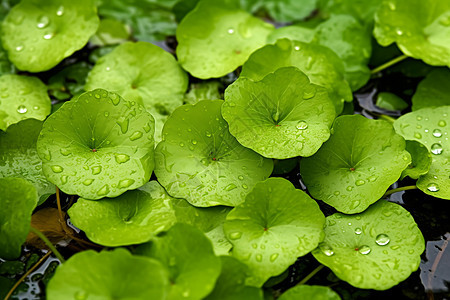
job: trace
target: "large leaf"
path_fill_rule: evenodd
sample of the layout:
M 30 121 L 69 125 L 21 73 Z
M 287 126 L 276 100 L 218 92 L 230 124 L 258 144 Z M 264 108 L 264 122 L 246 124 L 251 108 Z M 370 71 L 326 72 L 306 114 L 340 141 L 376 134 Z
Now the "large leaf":
M 245 196 L 257 182 L 266 179 L 272 171 L 273 165 L 272 161 L 261 156 L 253 151 L 242 146 L 229 132 L 227 124 L 220 114 L 220 110 L 223 100 L 205 100 L 193 105 L 185 105 L 175 110 L 166 122 L 163 132 L 163 141 L 159 143 L 155 151 L 155 173 L 159 181 L 171 196 L 185 199 L 193 205 L 202 207 L 220 205 L 234 206 L 242 202 Z
M 421 81 L 418 85 L 415 93 L 412 98 L 412 110 L 415 111 L 425 107 L 435 107 L 439 106 L 450 105 L 450 70 L 446 68 L 434 70 L 427 75 L 425 79 Z
M 432 154 L 432 162 L 428 173 L 420 177 L 416 184 L 419 189 L 432 196 L 445 199 L 450 200 L 450 142 L 448 137 L 450 124 L 449 118 L 450 114 L 450 106 L 443 106 L 434 108 L 423 108 L 411 113 L 404 115 L 395 121 L 394 126 L 398 134 L 402 135 L 405 139 L 418 141 L 424 145 Z
M 87 78 L 85 89 L 90 90 L 97 88 L 103 88 L 119 94 L 125 99 L 129 101 L 135 101 L 141 104 L 155 117 L 156 123 L 155 138 L 159 141 L 162 128 L 169 114 L 177 107 L 183 104 L 183 99 L 187 86 L 187 75 L 178 64 L 172 55 L 166 52 L 159 47 L 149 43 L 143 42 L 132 43 L 132 41 L 121 45 L 116 48 L 110 53 L 99 59 Z
M 270 178 L 265 181 L 257 184 L 247 196 L 245 202 L 232 210 L 228 215 L 224 227 L 225 234 L 233 245 L 231 254 L 249 266 L 252 276 L 247 279 L 248 285 L 261 286 L 269 277 L 279 275 L 295 262 L 298 257 L 306 254 L 315 248 L 323 238 L 323 227 L 325 219 L 316 202 L 304 192 L 296 189 L 289 181 L 281 178 Z
M 0 178 L 0 258 L 7 259 L 14 259 L 19 257 L 21 253 L 21 246 L 25 241 L 30 229 L 31 215 L 37 203 L 38 197 L 35 187 L 30 183 L 24 179 L 20 178 Z
M 24 178 L 34 185 L 39 197 L 39 204 L 43 203 L 49 196 L 55 192 L 55 186 L 49 183 L 43 173 L 42 168 L 42 162 L 37 153 L 36 146 L 36 142 L 43 122 L 33 119 L 29 119 L 10 126 L 5 133 L 0 131 L 0 177 L 15 177 Z
M 169 294 L 167 300 L 190 299 L 201 299 L 210 293 L 213 289 L 216 281 L 220 274 L 221 268 L 221 263 L 219 258 L 215 256 L 209 240 L 205 237 L 201 231 L 189 225 L 183 224 L 175 224 L 167 233 L 156 239 L 151 243 L 141 245 L 136 249 L 139 254 L 155 258 L 161 261 L 164 266 L 169 270 L 169 275 L 171 284 Z
M 317 26 L 313 29 L 301 27 L 302 23 L 298 25 L 282 27 L 276 30 L 268 37 L 268 41 L 272 43 L 281 38 L 287 38 L 308 43 L 311 42 L 327 47 L 334 51 L 343 61 L 345 68 L 344 76 L 350 85 L 352 90 L 356 90 L 363 86 L 369 79 L 370 75 L 370 71 L 367 66 L 371 52 L 371 34 L 369 30 L 361 25 L 356 19 L 349 15 L 335 15 Z
M 203 79 L 221 77 L 234 70 L 245 62 L 251 53 L 265 44 L 266 37 L 273 30 L 273 26 L 258 19 L 240 9 L 236 1 L 232 0 L 226 1 L 216 1 L 202 0 L 197 4 L 196 8 L 186 15 L 178 26 L 176 35 L 178 43 L 177 50 L 177 56 L 183 68 L 196 77 Z
M 82 48 L 96 31 L 99 24 L 99 20 L 96 11 L 96 7 L 93 0 L 80 0 L 76 1 L 66 0 L 48 0 L 44 1 L 36 0 L 22 0 L 19 4 L 13 7 L 2 24 L 2 39 L 3 45 L 8 52 L 9 59 L 21 70 L 33 72 L 45 71 L 55 66 L 63 59 L 69 56 L 74 52 Z
M 352 101 L 352 95 L 350 87 L 344 78 L 344 65 L 340 58 L 330 49 L 316 44 L 309 44 L 298 41 L 291 41 L 287 39 L 282 39 L 277 41 L 274 45 L 267 45 L 254 52 L 243 66 L 241 76 L 259 81 L 267 75 L 282 67 L 294 66 L 298 68 L 307 75 L 311 83 L 326 87 L 335 107 L 337 115 L 342 111 L 344 101 Z
M 403 53 L 414 58 L 421 59 L 428 64 L 438 66 L 450 65 L 450 2 L 446 0 L 384 0 L 380 6 L 375 16 L 375 22 L 374 35 L 380 45 L 387 46 L 395 42 Z
M 316 154 L 311 157 L 302 159 L 300 163 L 300 170 L 305 184 L 313 197 L 321 200 L 334 207 L 339 211 L 346 213 L 356 213 L 364 211 L 368 206 L 382 197 L 391 184 L 398 180 L 402 172 L 411 162 L 410 154 L 405 150 L 405 140 L 397 134 L 389 123 L 383 120 L 372 120 L 359 115 L 352 116 L 342 116 L 336 119 L 330 139 L 322 146 Z
M 231 134 L 244 146 L 252 149 L 263 156 L 280 159 L 290 158 L 298 156 L 309 156 L 315 153 L 325 141 L 329 138 L 331 125 L 335 115 L 334 107 L 325 88 L 311 83 L 306 75 L 295 67 L 286 67 L 269 74 L 260 81 L 256 82 L 247 78 L 243 78 L 236 81 L 225 90 L 225 101 L 222 108 L 222 115 L 229 125 Z
M 77 98 L 67 102 L 46 120 L 37 142 L 38 153 L 43 161 L 43 170 L 48 180 L 56 185 L 67 194 L 77 194 L 84 198 L 96 200 L 105 197 L 115 197 L 129 190 L 137 188 L 148 182 L 154 166 L 153 156 L 154 150 L 154 119 L 141 105 L 122 99 L 119 95 L 100 89 L 82 94 Z
M 330 288 L 325 286 L 317 286 L 301 285 L 297 285 L 283 293 L 278 299 L 281 300 L 296 300 L 300 299 L 317 300 L 341 300 L 340 296 Z
M 150 258 L 138 256 L 132 256 L 127 250 L 118 248 L 112 251 L 104 251 L 97 253 L 92 250 L 84 251 L 74 255 L 62 265 L 58 267 L 54 275 L 46 287 L 47 300 L 76 299 L 127 299 L 146 300 L 150 299 L 161 300 L 166 299 L 167 292 L 169 284 L 167 271 L 160 262 Z
M 7 127 L 24 119 L 32 118 L 40 120 L 44 120 L 50 113 L 51 107 L 51 101 L 47 94 L 47 87 L 38 79 L 39 78 L 19 75 L 4 75 L 0 77 L 0 129 L 5 131 Z
M 411 214 L 399 205 L 381 200 L 362 213 L 355 215 L 346 215 L 338 213 L 326 218 L 325 239 L 312 253 L 318 261 L 328 267 L 341 279 L 359 288 L 382 290 L 388 289 L 409 277 L 412 272 L 416 271 L 420 263 L 420 256 L 425 248 L 424 239 Z
M 176 221 L 175 213 L 171 203 L 171 197 L 167 195 L 163 188 L 155 181 L 151 181 L 141 188 L 143 190 L 137 190 L 129 191 L 116 198 L 103 199 L 102 201 L 92 201 L 81 198 L 72 206 L 68 212 L 74 225 L 84 231 L 90 240 L 98 244 L 106 246 L 116 246 L 136 244 L 147 242 L 157 234 L 170 228 Z

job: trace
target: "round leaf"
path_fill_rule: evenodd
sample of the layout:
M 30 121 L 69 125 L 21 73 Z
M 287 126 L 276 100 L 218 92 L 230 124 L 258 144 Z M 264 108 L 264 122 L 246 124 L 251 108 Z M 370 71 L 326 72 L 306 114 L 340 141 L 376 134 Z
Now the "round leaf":
M 183 104 L 183 99 L 187 86 L 187 75 L 181 68 L 176 61 L 173 56 L 159 47 L 149 43 L 143 42 L 132 43 L 128 42 L 117 47 L 110 53 L 99 59 L 87 78 L 85 89 L 90 90 L 101 88 L 117 93 L 125 99 L 129 101 L 135 101 L 144 106 L 148 112 L 154 116 L 156 121 L 155 139 L 159 141 L 162 128 L 169 114 L 177 107 Z
M 283 293 L 278 299 L 281 300 L 296 300 L 300 299 L 317 300 L 341 300 L 340 296 L 330 288 L 325 286 L 315 286 L 301 285 L 297 285 Z
M 44 120 L 50 113 L 51 107 L 51 101 L 47 94 L 47 88 L 39 79 L 35 77 L 16 75 L 4 75 L 0 77 L 0 129 L 5 130 L 9 126 L 18 122 L 24 119 L 32 118 L 40 120 Z
M 450 200 L 450 155 L 449 126 L 450 106 L 442 106 L 434 108 L 423 108 L 411 113 L 404 115 L 395 121 L 394 126 L 396 131 L 406 139 L 410 140 L 414 140 L 423 144 L 432 153 L 432 162 L 428 173 L 420 177 L 416 184 L 419 189 L 426 193 L 435 197 Z
M 202 0 L 197 4 L 196 8 L 184 17 L 178 27 L 176 35 L 178 45 L 176 50 L 178 58 L 183 68 L 196 77 L 204 79 L 221 77 L 231 72 L 244 63 L 252 52 L 264 45 L 268 34 L 273 30 L 273 26 L 241 10 L 235 1 L 216 1 Z
M 225 101 L 222 108 L 222 115 L 229 125 L 231 134 L 244 146 L 252 149 L 265 157 L 284 159 L 299 156 L 309 156 L 315 153 L 325 141 L 329 138 L 331 125 L 335 115 L 334 107 L 328 96 L 326 89 L 311 83 L 306 75 L 295 67 L 279 68 L 273 73 L 269 74 L 260 81 L 256 82 L 247 78 L 243 78 L 236 81 L 225 90 Z
M 54 275 L 48 284 L 46 291 L 48 300 L 72 299 L 134 299 L 139 300 L 156 299 L 166 299 L 167 292 L 169 283 L 166 269 L 158 261 L 146 257 L 132 256 L 127 250 L 118 248 L 112 251 L 103 251 L 99 253 L 92 250 L 84 251 L 74 255 L 62 265 L 58 267 Z
M 298 41 L 291 41 L 286 39 L 282 39 L 277 41 L 274 45 L 267 45 L 256 51 L 252 54 L 242 68 L 241 77 L 246 77 L 250 79 L 258 81 L 263 79 L 267 75 L 282 67 L 294 66 L 298 68 L 307 75 L 311 83 L 319 85 L 327 88 L 328 93 L 335 106 L 337 115 L 343 110 L 343 101 L 352 101 L 353 98 L 350 87 L 344 78 L 344 65 L 340 58 L 330 49 L 316 44 L 309 44 Z
M 143 190 L 137 190 L 129 191 L 116 198 L 108 198 L 101 201 L 92 201 L 81 198 L 72 206 L 68 212 L 74 225 L 84 231 L 89 239 L 98 244 L 111 247 L 143 243 L 148 241 L 153 237 L 160 232 L 168 230 L 176 221 L 174 210 L 171 204 L 171 198 L 156 181 L 151 181 L 141 188 Z
M 15 259 L 19 257 L 21 253 L 21 246 L 25 241 L 30 229 L 31 215 L 37 203 L 38 197 L 35 187 L 30 183 L 24 179 L 20 178 L 0 178 L 0 258 L 7 259 Z
M 273 162 L 242 146 L 229 132 L 227 124 L 220 114 L 220 109 L 223 101 L 219 100 L 212 101 L 206 100 L 193 105 L 185 105 L 175 110 L 166 123 L 163 130 L 163 141 L 159 143 L 155 151 L 155 173 L 159 181 L 171 196 L 186 199 L 190 204 L 202 207 L 220 205 L 234 206 L 242 202 L 246 194 L 259 181 L 266 179 L 272 172 Z
M 261 286 L 269 277 L 279 275 L 295 262 L 297 258 L 306 254 L 315 248 L 323 238 L 323 227 L 325 219 L 316 202 L 301 190 L 296 190 L 290 182 L 281 178 L 271 178 L 257 184 L 247 196 L 245 202 L 232 210 L 228 215 L 224 227 L 225 234 L 233 245 L 231 254 L 249 266 L 252 275 L 246 282 L 251 285 Z
M 50 116 L 45 122 L 37 142 L 38 153 L 43 161 L 43 170 L 48 180 L 56 185 L 67 194 L 76 194 L 84 198 L 96 200 L 105 197 L 115 197 L 129 190 L 137 188 L 148 182 L 154 166 L 153 158 L 154 148 L 154 119 L 141 105 L 121 99 L 117 94 L 98 89 L 91 92 L 87 92 L 72 100 L 67 102 L 57 111 Z
M 36 146 L 36 142 L 43 122 L 32 119 L 28 119 L 12 125 L 4 133 L 0 131 L 0 177 L 15 177 L 24 178 L 34 185 L 39 196 L 39 204 L 43 203 L 49 196 L 55 192 L 55 186 L 49 183 L 43 173 L 42 168 L 42 162 L 37 153 Z
M 405 140 L 397 134 L 389 123 L 383 120 L 372 120 L 359 115 L 343 116 L 337 118 L 333 126 L 331 137 L 319 150 L 316 154 L 311 157 L 302 159 L 300 163 L 300 171 L 305 184 L 313 197 L 321 200 L 334 207 L 339 211 L 346 213 L 356 213 L 364 211 L 369 205 L 380 199 L 389 187 L 398 180 L 402 172 L 411 162 L 410 154 L 405 150 Z
M 420 256 L 425 248 L 424 239 L 411 214 L 399 205 L 381 200 L 362 213 L 355 215 L 346 215 L 338 213 L 326 218 L 325 239 L 312 253 L 318 261 L 328 267 L 341 279 L 358 288 L 382 290 L 388 289 L 409 277 L 418 267 L 421 261 Z
M 406 140 L 406 149 L 411 155 L 412 160 L 411 163 L 402 173 L 401 179 L 407 176 L 414 179 L 418 179 L 421 175 L 425 175 L 429 170 L 430 166 L 432 162 L 432 155 L 424 145 L 416 141 L 412 141 Z
M 390 0 L 382 2 L 375 16 L 375 22 L 374 35 L 380 45 L 387 46 L 395 42 L 403 53 L 414 58 L 421 59 L 428 64 L 436 66 L 450 66 L 450 2 L 446 0 Z
M 450 70 L 446 69 L 438 69 L 434 70 L 427 75 L 427 77 L 418 84 L 416 91 L 412 98 L 412 110 L 415 111 L 425 107 L 434 107 L 441 106 L 450 105 L 450 85 L 448 84 L 450 81 Z
M 237 259 L 229 256 L 221 256 L 222 271 L 212 292 L 204 300 L 209 300 L 263 300 L 263 294 L 261 289 L 254 287 L 245 286 L 245 281 L 248 271 L 248 267 Z
M 22 0 L 19 4 L 13 7 L 2 23 L 2 41 L 10 59 L 19 69 L 34 72 L 48 71 L 62 60 L 83 47 L 92 35 L 96 32 L 99 22 L 94 1 L 90 0 L 80 0 L 76 1 L 64 0 Z
M 166 233 L 152 242 L 138 247 L 137 252 L 142 255 L 144 255 L 158 259 L 169 270 L 171 286 L 167 300 L 187 299 L 201 299 L 210 293 L 213 289 L 216 281 L 220 274 L 221 267 L 221 263 L 219 258 L 215 256 L 210 242 L 201 231 L 189 225 L 183 224 L 176 224 Z

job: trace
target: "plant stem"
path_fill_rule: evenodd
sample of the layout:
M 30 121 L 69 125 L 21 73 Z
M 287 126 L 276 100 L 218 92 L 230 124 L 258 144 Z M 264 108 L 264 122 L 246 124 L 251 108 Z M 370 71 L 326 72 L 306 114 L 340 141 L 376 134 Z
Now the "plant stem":
M 309 274 L 298 283 L 297 285 L 302 285 L 304 284 L 310 279 L 323 268 L 324 268 L 324 265 L 320 265 Z
M 49 257 L 52 252 L 53 251 L 48 251 L 43 257 L 26 272 L 14 285 L 9 291 L 7 295 L 5 296 L 4 300 L 8 300 L 12 295 L 15 290 L 25 278 L 33 272 L 43 261 Z
M 402 191 L 411 190 L 417 189 L 417 186 L 415 185 L 411 186 L 407 186 L 401 187 L 387 191 L 383 196 L 384 197 L 388 196 L 394 193 Z
M 64 263 L 66 261 L 56 248 L 48 239 L 44 234 L 37 229 L 31 226 L 29 231 L 37 235 L 49 248 L 55 255 L 60 261 L 62 263 Z
M 390 116 L 381 114 L 380 116 L 379 114 L 379 118 L 387 121 L 391 123 L 392 124 L 394 123 L 396 119 Z
M 65 222 L 62 212 L 60 197 L 60 195 L 58 187 L 56 187 L 56 193 L 57 205 L 60 218 L 59 222 L 61 222 L 59 223 Z
M 402 61 L 407 58 L 409 57 L 405 55 L 401 55 L 385 63 L 380 66 L 376 67 L 375 69 L 371 70 L 371 73 L 372 75 L 377 73 L 397 63 Z

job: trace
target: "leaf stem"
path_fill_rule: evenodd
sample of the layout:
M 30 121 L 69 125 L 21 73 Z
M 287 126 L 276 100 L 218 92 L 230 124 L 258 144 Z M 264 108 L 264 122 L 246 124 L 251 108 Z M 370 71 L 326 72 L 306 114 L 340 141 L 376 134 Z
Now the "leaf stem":
M 320 265 L 309 274 L 298 283 L 297 285 L 302 285 L 304 284 L 310 279 L 317 273 L 322 269 L 324 268 L 324 265 Z
M 60 218 L 59 222 L 61 223 L 65 221 L 62 213 L 61 203 L 60 196 L 60 192 L 58 187 L 56 187 L 56 193 L 57 205 Z
M 402 191 L 411 190 L 417 189 L 417 186 L 415 185 L 411 186 L 407 186 L 401 187 L 387 191 L 383 196 L 384 197 L 388 196 L 394 193 Z
M 43 257 L 26 272 L 13 286 L 9 291 L 7 295 L 5 296 L 4 300 L 8 300 L 12 295 L 15 290 L 20 284 L 21 282 L 25 280 L 25 278 L 33 272 L 43 261 L 49 257 L 52 252 L 53 251 L 48 251 Z
M 381 114 L 380 116 L 379 114 L 379 118 L 387 121 L 391 123 L 392 124 L 394 123 L 396 119 L 390 116 Z
M 31 232 L 37 235 L 49 248 L 55 255 L 60 261 L 62 263 L 64 263 L 66 261 L 56 248 L 48 239 L 42 232 L 32 226 L 30 228 L 30 232 Z
M 371 70 L 371 73 L 372 75 L 384 70 L 385 69 L 393 65 L 402 61 L 407 58 L 409 57 L 405 55 L 401 55 L 385 63 L 380 66 L 376 67 L 375 69 Z

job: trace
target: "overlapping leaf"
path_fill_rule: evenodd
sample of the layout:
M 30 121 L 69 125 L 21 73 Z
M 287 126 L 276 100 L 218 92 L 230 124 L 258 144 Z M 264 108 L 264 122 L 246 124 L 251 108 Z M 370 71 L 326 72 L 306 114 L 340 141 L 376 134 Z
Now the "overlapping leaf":
M 441 106 L 450 105 L 450 85 L 448 84 L 450 81 L 450 70 L 446 69 L 436 69 L 429 73 L 425 79 L 421 81 L 418 85 L 415 93 L 412 98 L 412 110 L 415 111 L 427 107 L 436 107 Z

